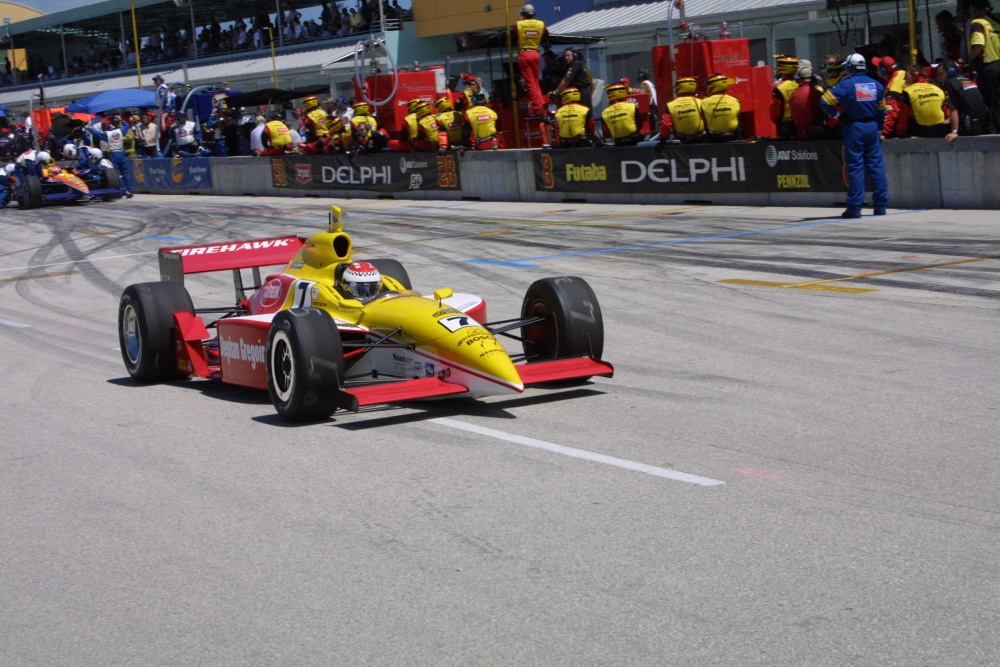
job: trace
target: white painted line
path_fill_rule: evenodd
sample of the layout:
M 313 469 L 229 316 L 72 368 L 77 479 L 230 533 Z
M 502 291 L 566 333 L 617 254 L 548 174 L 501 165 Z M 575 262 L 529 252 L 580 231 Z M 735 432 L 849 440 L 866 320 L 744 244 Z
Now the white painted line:
M 31 328 L 30 325 L 25 324 L 17 322 L 0 319 L 0 325 L 16 328 Z
M 672 470 L 573 448 L 470 424 L 446 418 L 436 418 L 429 421 L 440 425 L 467 431 L 506 441 L 594 462 L 601 463 L 669 479 L 704 486 L 712 486 L 726 484 L 723 481 Z

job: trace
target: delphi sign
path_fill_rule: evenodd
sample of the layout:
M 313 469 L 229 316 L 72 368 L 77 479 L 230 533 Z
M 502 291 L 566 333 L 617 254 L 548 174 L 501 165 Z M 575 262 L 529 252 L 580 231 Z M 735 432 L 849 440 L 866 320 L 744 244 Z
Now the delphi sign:
M 709 193 L 722 192 L 845 192 L 840 151 L 841 143 L 833 141 L 815 142 L 762 142 L 742 144 L 708 144 L 668 145 L 661 147 L 607 147 L 600 150 L 580 149 L 542 151 L 535 154 L 536 190 L 571 192 Z
M 451 154 L 441 155 L 427 152 L 413 153 L 385 152 L 351 157 L 344 155 L 300 155 L 276 157 L 271 158 L 272 172 L 272 182 L 275 187 L 310 190 L 342 189 L 399 192 L 408 190 L 453 189 L 458 187 L 458 169 L 456 156 Z

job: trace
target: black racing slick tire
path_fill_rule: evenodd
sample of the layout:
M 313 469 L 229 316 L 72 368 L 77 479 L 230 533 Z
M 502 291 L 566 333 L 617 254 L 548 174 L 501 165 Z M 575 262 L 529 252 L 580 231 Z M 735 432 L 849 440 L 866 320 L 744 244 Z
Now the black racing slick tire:
M 408 290 L 412 290 L 412 284 L 407 272 L 401 263 L 394 259 L 374 259 L 368 261 L 378 269 L 379 273 L 384 276 L 388 276 L 394 279 L 404 286 Z
M 106 168 L 102 173 L 100 185 L 101 189 L 111 189 L 120 190 L 121 186 L 120 176 L 116 170 Z M 107 194 L 101 196 L 102 201 L 109 201 L 121 198 L 121 194 Z
M 141 383 L 151 383 L 181 378 L 187 375 L 178 368 L 174 330 L 174 313 L 178 311 L 194 312 L 192 300 L 182 284 L 171 282 L 150 282 L 131 285 L 125 289 L 120 300 L 118 316 L 118 329 L 121 352 L 127 370 L 133 379 Z
M 528 288 L 522 304 L 521 315 L 523 319 L 543 318 L 539 321 L 523 326 L 521 330 L 524 350 L 528 362 L 588 355 L 600 360 L 603 352 L 604 336 L 603 318 L 596 296 L 587 282 L 580 277 L 552 277 L 537 280 Z
M 25 175 L 23 188 L 24 198 L 24 208 L 28 209 L 41 207 L 43 200 L 43 193 L 41 180 L 38 176 L 31 174 Z
M 267 375 L 269 395 L 278 415 L 289 421 L 314 421 L 327 418 L 336 410 L 340 396 L 341 383 L 345 373 L 345 365 L 342 342 L 336 324 L 326 310 L 310 309 L 281 310 L 273 320 L 269 329 L 267 347 Z

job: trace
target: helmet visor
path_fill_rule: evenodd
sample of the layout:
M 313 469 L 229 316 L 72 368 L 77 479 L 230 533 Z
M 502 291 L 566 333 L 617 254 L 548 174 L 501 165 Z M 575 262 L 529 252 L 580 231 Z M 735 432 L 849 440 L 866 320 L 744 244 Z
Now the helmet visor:
M 380 291 L 381 283 L 377 281 L 371 282 L 346 282 L 346 288 L 354 297 L 359 299 L 370 298 L 376 295 Z

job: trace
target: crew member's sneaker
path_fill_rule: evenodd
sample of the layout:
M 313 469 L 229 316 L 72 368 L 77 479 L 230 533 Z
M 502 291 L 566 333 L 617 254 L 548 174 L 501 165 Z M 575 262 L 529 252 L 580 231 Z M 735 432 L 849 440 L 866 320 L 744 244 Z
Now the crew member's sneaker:
M 862 218 L 860 211 L 845 210 L 840 217 L 845 219 L 854 218 Z
M 126 192 L 126 193 L 125 197 L 129 199 L 133 198 L 133 193 L 131 192 Z
M 882 208 L 878 208 L 874 209 L 874 215 L 879 216 L 887 215 L 886 214 L 886 209 Z

